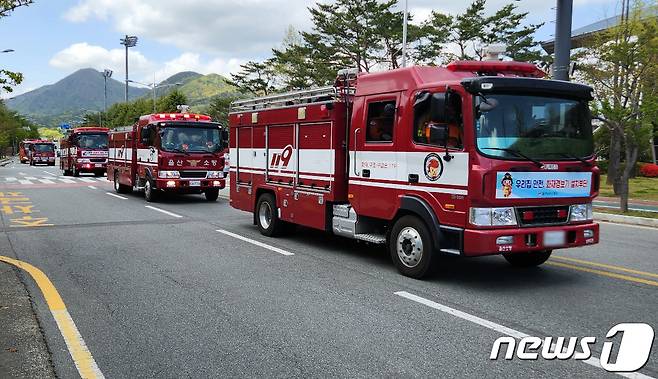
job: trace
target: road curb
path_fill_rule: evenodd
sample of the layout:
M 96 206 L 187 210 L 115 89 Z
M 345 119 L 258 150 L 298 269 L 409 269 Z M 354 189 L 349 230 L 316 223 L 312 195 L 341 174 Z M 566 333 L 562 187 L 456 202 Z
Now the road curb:
M 4 160 L 0 161 L 0 166 L 4 167 L 5 166 L 11 163 L 13 161 L 11 160 Z
M 606 213 L 594 212 L 594 217 L 596 221 L 603 221 L 615 223 L 634 225 L 653 227 L 658 228 L 658 219 L 647 218 L 641 217 L 635 217 L 622 215 L 610 214 Z

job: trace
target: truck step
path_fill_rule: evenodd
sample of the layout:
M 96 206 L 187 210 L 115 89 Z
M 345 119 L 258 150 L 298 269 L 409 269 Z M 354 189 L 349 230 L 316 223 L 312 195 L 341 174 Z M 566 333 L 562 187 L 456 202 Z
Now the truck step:
M 379 244 L 385 244 L 386 242 L 386 237 L 383 235 L 362 233 L 364 234 L 355 234 L 354 237 L 355 239 L 365 241 L 370 243 Z
M 453 249 L 440 249 L 441 252 L 449 254 L 457 255 L 461 255 L 461 252 L 459 250 Z

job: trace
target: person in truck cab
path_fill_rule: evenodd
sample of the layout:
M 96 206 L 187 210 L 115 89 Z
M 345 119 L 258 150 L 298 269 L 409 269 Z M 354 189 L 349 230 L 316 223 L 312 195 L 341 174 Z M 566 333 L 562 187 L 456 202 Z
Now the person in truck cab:
M 190 139 L 186 132 L 184 131 L 180 131 L 177 136 L 178 142 L 178 146 L 185 148 L 189 148 Z

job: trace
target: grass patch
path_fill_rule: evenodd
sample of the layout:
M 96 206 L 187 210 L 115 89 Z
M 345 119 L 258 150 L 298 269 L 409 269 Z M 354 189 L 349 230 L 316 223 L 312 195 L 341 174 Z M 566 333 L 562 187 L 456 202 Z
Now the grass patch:
M 629 211 L 626 213 L 621 212 L 620 210 L 607 208 L 601 208 L 595 207 L 594 210 L 595 212 L 611 214 L 621 215 L 625 216 L 638 217 L 658 219 L 658 212 L 634 211 Z
M 658 201 L 658 178 L 652 178 L 639 177 L 630 179 L 629 184 L 629 198 L 637 200 L 653 200 Z M 601 175 L 601 181 L 600 196 L 611 197 L 616 197 L 611 185 L 606 184 L 607 175 Z

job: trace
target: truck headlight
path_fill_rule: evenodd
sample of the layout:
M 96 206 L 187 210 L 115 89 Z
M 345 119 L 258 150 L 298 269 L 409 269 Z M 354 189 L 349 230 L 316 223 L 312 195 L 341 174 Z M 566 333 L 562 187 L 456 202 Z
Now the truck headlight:
M 179 171 L 160 171 L 158 172 L 158 176 L 159 178 L 168 179 L 175 179 L 180 178 L 180 174 Z
M 223 171 L 208 171 L 207 174 L 206 178 L 209 179 L 219 179 L 224 178 L 224 174 Z
M 517 225 L 516 213 L 513 207 L 503 207 L 499 208 L 470 208 L 470 223 L 479 226 L 512 226 Z
M 571 205 L 570 210 L 570 215 L 569 220 L 573 222 L 574 221 L 586 221 L 593 220 L 593 208 L 591 202 L 586 204 L 581 204 Z

